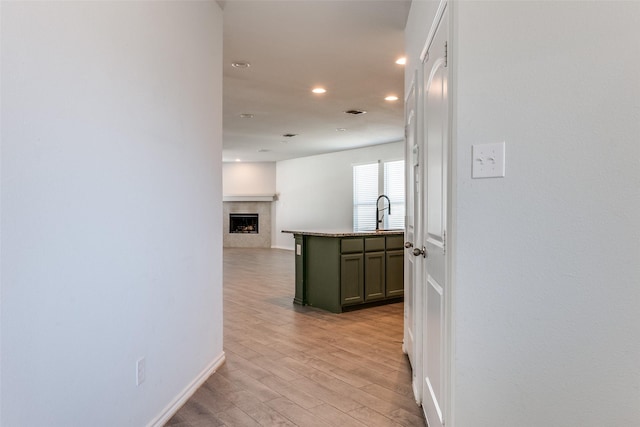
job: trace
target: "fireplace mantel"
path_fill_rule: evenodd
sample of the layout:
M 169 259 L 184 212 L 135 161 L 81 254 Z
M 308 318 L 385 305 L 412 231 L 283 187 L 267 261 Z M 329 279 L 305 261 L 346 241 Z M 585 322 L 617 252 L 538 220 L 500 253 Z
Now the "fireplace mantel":
M 272 202 L 276 200 L 276 195 L 223 195 L 223 202 Z

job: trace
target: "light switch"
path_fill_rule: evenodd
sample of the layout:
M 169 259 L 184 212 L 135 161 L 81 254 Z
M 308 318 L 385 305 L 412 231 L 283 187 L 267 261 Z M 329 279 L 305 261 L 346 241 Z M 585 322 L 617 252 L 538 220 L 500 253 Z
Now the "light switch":
M 486 178 L 505 177 L 505 142 L 500 143 L 484 144 L 473 145 L 472 150 L 472 178 Z

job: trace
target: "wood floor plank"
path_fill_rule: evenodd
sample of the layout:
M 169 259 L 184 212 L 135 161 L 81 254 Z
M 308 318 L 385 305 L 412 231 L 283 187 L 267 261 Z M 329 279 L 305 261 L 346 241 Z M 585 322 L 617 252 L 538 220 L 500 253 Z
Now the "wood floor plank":
M 241 371 L 232 371 L 224 374 L 227 378 L 230 381 L 238 383 L 243 389 L 250 391 L 257 396 L 262 401 L 266 401 L 280 397 L 282 396 L 272 389 L 268 387 L 254 378 Z
M 238 391 L 243 390 L 242 386 L 238 383 L 235 383 L 227 379 L 228 372 L 229 370 L 226 364 L 219 368 L 216 374 L 209 377 L 202 386 L 217 392 L 230 393 Z
M 413 389 L 411 384 L 412 374 L 410 371 L 395 371 L 392 373 L 386 374 L 379 378 L 376 382 L 382 386 L 387 388 L 397 393 L 413 398 Z
M 334 377 L 356 387 L 360 387 L 371 384 L 370 379 L 353 372 L 356 370 L 348 371 L 337 366 L 336 368 L 330 371 L 329 374 Z
M 257 420 L 260 425 L 268 427 L 274 427 L 287 426 L 296 427 L 296 425 L 289 420 L 278 412 L 264 404 L 259 404 L 259 406 L 252 407 L 247 409 L 247 413 Z
M 421 413 L 420 408 L 413 402 L 407 399 L 406 396 L 399 394 L 377 384 L 371 384 L 361 388 L 361 390 L 380 399 L 393 404 L 394 406 L 402 408 L 409 412 L 417 415 Z
M 278 398 L 265 403 L 280 413 L 297 425 L 303 427 L 329 427 L 333 425 L 324 421 L 317 417 L 312 413 L 302 408 L 289 400 L 285 398 Z
M 313 414 L 335 426 L 348 427 L 367 427 L 367 425 L 330 405 L 325 404 L 309 409 Z
M 308 409 L 323 404 L 323 402 L 305 391 L 275 376 L 271 376 L 260 379 L 260 381 L 268 387 L 294 403 L 305 409 Z
M 349 412 L 349 415 L 356 419 L 360 420 L 363 423 L 368 426 L 385 427 L 402 427 L 402 425 L 395 422 L 388 417 L 384 416 L 370 408 L 362 407 Z
M 294 290 L 294 254 L 289 251 L 266 249 L 224 249 L 224 346 L 226 361 L 183 406 L 166 425 L 171 427 L 260 426 L 318 427 L 335 426 L 371 427 L 426 426 L 422 410 L 415 402 L 411 385 L 411 370 L 406 355 L 402 354 L 403 324 L 403 304 L 399 303 L 336 314 L 315 308 L 292 305 Z
M 239 408 L 235 406 L 225 411 L 216 415 L 226 426 L 249 427 L 259 427 L 260 425 L 251 417 Z
M 423 417 L 407 411 L 401 408 L 393 411 L 388 415 L 393 421 L 407 427 L 424 427 L 425 423 Z
M 205 423 L 211 426 L 221 426 L 225 424 L 214 414 L 205 407 L 195 401 L 190 399 L 183 407 L 180 411 L 181 418 L 184 419 L 186 424 L 195 426 L 196 425 Z
M 286 381 L 292 381 L 298 379 L 303 378 L 303 375 L 292 370 L 280 362 L 285 357 L 278 358 L 260 357 L 252 360 L 252 363 L 278 377 Z
M 410 386 L 411 377 L 404 373 L 401 373 L 397 371 L 382 373 L 376 370 L 369 369 L 364 367 L 362 367 L 355 370 L 351 371 L 351 375 L 359 376 L 368 380 L 370 384 L 377 384 L 390 390 L 397 393 L 407 395 L 413 392 L 411 385 Z
M 262 368 L 251 361 L 244 358 L 238 354 L 232 351 L 226 351 L 226 363 L 229 367 L 229 371 L 240 371 L 255 379 L 258 379 L 272 375 L 270 372 Z
M 347 412 L 363 406 L 347 396 L 344 396 L 336 393 L 316 382 L 307 378 L 304 378 L 293 382 L 292 385 L 302 390 L 304 390 L 326 403 L 344 412 Z
M 190 400 L 197 403 L 208 411 L 216 414 L 225 411 L 234 407 L 235 405 L 222 394 L 214 390 L 210 390 L 205 387 L 200 387 L 193 395 Z

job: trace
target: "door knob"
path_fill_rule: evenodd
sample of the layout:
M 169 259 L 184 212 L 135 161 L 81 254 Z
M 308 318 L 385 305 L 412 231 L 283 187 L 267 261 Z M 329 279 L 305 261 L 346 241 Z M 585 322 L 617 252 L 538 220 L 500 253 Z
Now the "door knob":
M 423 259 L 427 257 L 427 252 L 425 247 L 423 245 L 422 249 L 418 248 L 414 248 L 412 252 L 415 257 L 422 255 Z
M 404 246 L 405 248 L 409 248 L 413 247 L 413 243 L 411 242 L 405 242 Z

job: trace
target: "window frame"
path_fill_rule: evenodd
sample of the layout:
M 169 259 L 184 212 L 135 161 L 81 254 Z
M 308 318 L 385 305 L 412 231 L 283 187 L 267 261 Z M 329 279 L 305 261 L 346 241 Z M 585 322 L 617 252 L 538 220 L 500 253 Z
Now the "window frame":
M 354 231 L 372 231 L 376 229 L 377 211 L 378 207 L 376 206 L 375 201 L 369 200 L 370 194 L 363 200 L 358 200 L 357 195 L 359 191 L 358 184 L 356 180 L 357 168 L 363 166 L 377 165 L 377 192 L 375 198 L 382 194 L 387 195 L 388 190 L 387 185 L 387 175 L 386 169 L 388 163 L 403 162 L 402 172 L 398 178 L 396 185 L 401 187 L 402 191 L 402 200 L 397 202 L 391 199 L 392 210 L 391 219 L 389 214 L 383 215 L 383 222 L 380 226 L 381 229 L 404 229 L 405 219 L 405 211 L 406 189 L 405 176 L 406 160 L 403 158 L 392 158 L 388 159 L 357 163 L 352 164 L 352 174 L 353 178 L 352 189 L 352 222 Z M 371 221 L 363 215 L 362 211 L 368 208 L 373 211 L 370 216 L 372 220 Z M 401 215 L 396 214 L 399 210 Z

